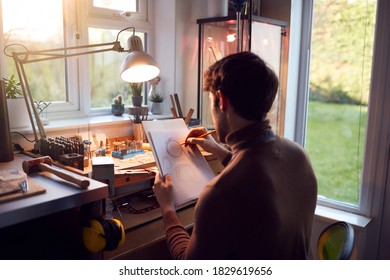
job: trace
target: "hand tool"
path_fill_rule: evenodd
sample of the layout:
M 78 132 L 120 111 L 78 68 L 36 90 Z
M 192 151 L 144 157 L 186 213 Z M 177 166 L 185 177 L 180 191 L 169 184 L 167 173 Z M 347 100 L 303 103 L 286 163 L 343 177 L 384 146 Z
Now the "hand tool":
M 77 185 L 82 189 L 88 188 L 90 181 L 86 179 L 81 179 L 78 175 L 63 171 L 59 169 L 52 167 L 52 160 L 50 156 L 41 157 L 23 161 L 22 165 L 23 171 L 27 174 L 31 174 L 36 172 L 45 171 L 49 172 L 65 180 L 73 183 Z

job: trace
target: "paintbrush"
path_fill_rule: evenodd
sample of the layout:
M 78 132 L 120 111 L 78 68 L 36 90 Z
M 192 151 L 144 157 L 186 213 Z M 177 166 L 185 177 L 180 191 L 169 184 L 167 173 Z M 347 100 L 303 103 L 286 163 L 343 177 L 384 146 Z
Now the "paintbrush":
M 209 131 L 194 138 L 205 138 L 206 136 L 216 132 L 216 130 L 213 130 Z M 186 144 L 186 140 L 185 142 L 182 142 L 181 145 L 182 145 Z

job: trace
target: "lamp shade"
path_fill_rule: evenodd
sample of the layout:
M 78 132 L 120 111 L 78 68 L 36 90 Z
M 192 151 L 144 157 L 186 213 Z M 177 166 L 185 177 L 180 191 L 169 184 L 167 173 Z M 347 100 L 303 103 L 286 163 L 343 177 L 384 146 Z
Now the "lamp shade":
M 143 51 L 143 45 L 141 40 L 138 36 L 132 35 L 128 40 L 128 47 L 130 52 L 122 62 L 120 70 L 121 79 L 130 83 L 136 83 L 148 81 L 155 78 L 159 75 L 160 71 L 155 60 L 149 55 Z
M 122 80 L 131 83 L 136 83 L 148 81 L 158 76 L 160 72 L 160 70 L 157 66 L 156 62 L 151 56 L 146 53 L 142 51 L 134 51 L 129 53 L 126 57 L 122 62 L 120 70 Z

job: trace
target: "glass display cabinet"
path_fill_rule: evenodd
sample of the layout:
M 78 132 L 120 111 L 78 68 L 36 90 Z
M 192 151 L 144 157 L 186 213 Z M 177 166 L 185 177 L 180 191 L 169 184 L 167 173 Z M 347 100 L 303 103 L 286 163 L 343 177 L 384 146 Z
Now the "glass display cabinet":
M 200 124 L 209 128 L 213 127 L 210 111 L 210 107 L 208 93 L 203 91 L 203 74 L 206 69 L 215 62 L 223 57 L 238 51 L 237 44 L 241 44 L 241 50 L 245 52 L 249 50 L 259 55 L 272 67 L 279 78 L 280 82 L 280 86 L 272 108 L 268 116 L 275 132 L 280 135 L 283 135 L 285 91 L 285 84 L 283 81 L 282 68 L 283 60 L 284 37 L 286 36 L 286 28 L 287 24 L 284 22 L 256 16 L 252 16 L 250 20 L 244 18 L 239 25 L 242 36 L 240 39 L 236 38 L 237 30 L 236 17 L 225 17 L 201 19 L 196 20 L 199 25 L 198 90 L 198 117 L 200 120 Z

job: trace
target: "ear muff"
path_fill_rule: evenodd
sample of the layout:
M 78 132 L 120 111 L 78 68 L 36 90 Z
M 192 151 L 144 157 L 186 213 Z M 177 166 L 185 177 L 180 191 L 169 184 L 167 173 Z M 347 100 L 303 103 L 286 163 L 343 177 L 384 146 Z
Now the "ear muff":
M 91 252 L 95 253 L 104 250 L 108 251 L 113 250 L 124 243 L 125 239 L 125 235 L 124 228 L 121 222 L 117 219 L 113 219 L 105 220 L 99 217 L 90 221 L 89 227 L 83 227 L 83 242 L 86 249 Z
M 118 225 L 119 229 L 120 236 L 119 241 L 118 247 L 124 244 L 125 240 L 125 232 L 124 227 L 120 220 L 116 219 L 113 219 L 114 222 Z
M 83 230 L 83 242 L 86 249 L 91 252 L 96 253 L 102 250 L 103 250 L 106 245 L 106 236 L 105 231 L 102 224 L 98 221 L 99 220 L 94 219 L 90 221 L 90 223 L 89 227 L 84 227 Z
M 107 233 L 110 232 L 110 236 L 108 238 L 108 234 L 107 234 L 106 241 L 106 245 L 104 249 L 104 250 L 109 251 L 114 250 L 118 246 L 120 238 L 120 229 L 118 225 L 112 220 L 108 220 L 104 221 L 106 222 L 108 229 Z

